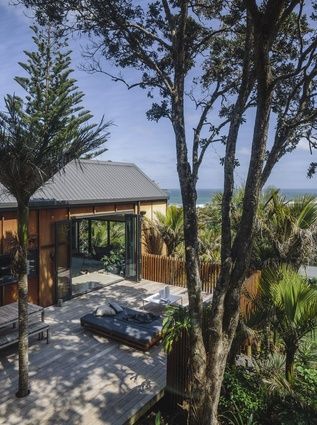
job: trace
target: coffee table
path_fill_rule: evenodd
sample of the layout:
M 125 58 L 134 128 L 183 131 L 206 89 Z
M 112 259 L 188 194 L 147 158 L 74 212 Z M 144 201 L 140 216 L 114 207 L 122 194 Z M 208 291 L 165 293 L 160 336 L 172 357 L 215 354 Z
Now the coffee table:
M 181 295 L 168 294 L 170 295 L 167 298 L 165 297 L 162 298 L 159 292 L 145 298 L 143 298 L 143 309 L 146 302 L 147 303 L 152 303 L 160 305 L 166 305 L 175 304 L 180 301 L 182 306 L 183 304 L 183 300 Z

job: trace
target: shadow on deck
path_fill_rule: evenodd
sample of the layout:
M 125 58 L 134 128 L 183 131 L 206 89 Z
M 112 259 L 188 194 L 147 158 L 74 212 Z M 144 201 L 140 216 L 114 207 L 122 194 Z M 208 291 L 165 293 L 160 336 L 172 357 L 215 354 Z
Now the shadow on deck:
M 79 319 L 83 315 L 90 312 L 107 299 L 114 299 L 124 305 L 141 308 L 143 298 L 156 292 L 165 285 L 147 281 L 136 283 L 123 281 L 87 294 L 64 303 L 62 307 L 50 307 L 45 310 L 45 317 L 51 328 L 51 340 L 48 346 L 42 341 L 31 340 L 30 353 L 30 368 L 31 394 L 25 399 L 16 399 L 15 394 L 18 382 L 16 346 L 0 353 L 0 423 L 8 425 L 59 425 L 63 424 L 72 425 L 78 424 L 93 425 L 123 425 L 132 417 L 138 416 L 154 401 L 162 396 L 166 383 L 166 360 L 161 345 L 157 346 L 146 353 L 127 347 L 105 338 L 96 336 L 81 328 Z M 172 293 L 182 294 L 186 297 L 184 289 L 171 287 Z

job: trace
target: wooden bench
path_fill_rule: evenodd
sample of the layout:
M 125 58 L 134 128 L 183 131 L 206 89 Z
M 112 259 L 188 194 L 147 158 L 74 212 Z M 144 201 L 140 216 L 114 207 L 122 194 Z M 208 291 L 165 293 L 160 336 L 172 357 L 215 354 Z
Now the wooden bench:
M 42 322 L 39 322 L 31 323 L 28 328 L 28 333 L 29 337 L 37 334 L 40 340 L 44 339 L 44 333 L 46 333 L 46 337 L 45 338 L 47 342 L 48 345 L 49 341 L 49 325 L 41 321 Z M 19 340 L 18 329 L 16 328 L 11 328 L 6 334 L 2 335 L 0 335 L 0 349 L 16 344 Z

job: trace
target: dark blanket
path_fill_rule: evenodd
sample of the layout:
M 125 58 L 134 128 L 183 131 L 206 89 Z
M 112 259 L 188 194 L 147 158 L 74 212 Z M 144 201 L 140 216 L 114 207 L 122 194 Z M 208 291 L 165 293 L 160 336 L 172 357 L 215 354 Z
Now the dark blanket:
M 126 314 L 122 316 L 122 320 L 139 324 L 144 324 L 151 323 L 160 318 L 160 317 L 152 313 L 136 312 L 134 313 L 126 313 Z

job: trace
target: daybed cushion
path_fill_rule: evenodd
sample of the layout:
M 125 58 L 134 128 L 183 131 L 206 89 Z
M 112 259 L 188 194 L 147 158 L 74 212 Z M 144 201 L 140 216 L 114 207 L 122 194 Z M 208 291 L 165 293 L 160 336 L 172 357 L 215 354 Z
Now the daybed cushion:
M 100 306 L 96 309 L 94 315 L 98 317 L 105 316 L 113 316 L 117 313 L 116 312 L 109 304 L 105 304 L 107 305 Z
M 111 308 L 113 308 L 117 314 L 118 313 L 123 312 L 124 309 L 116 302 L 115 301 L 111 301 L 109 304 Z
M 109 316 L 97 317 L 93 314 L 87 314 L 81 318 L 81 325 L 88 328 L 92 331 L 103 334 L 108 337 L 116 339 L 123 343 L 145 350 L 149 348 L 157 342 L 161 338 L 162 322 L 162 318 L 158 316 L 152 315 L 149 320 L 149 313 L 145 313 L 145 323 L 141 323 L 140 319 L 144 313 L 140 311 L 127 308 L 125 308 L 123 312 L 119 313 L 114 316 Z M 133 320 L 135 316 L 137 320 Z

